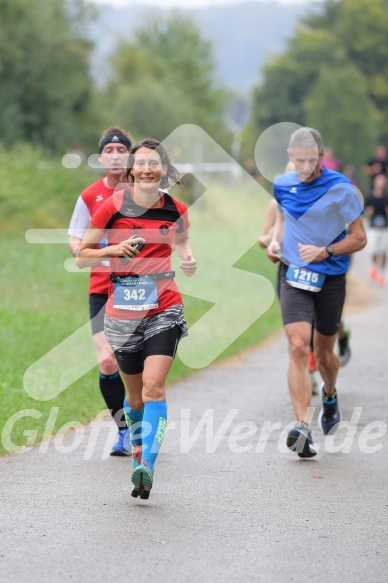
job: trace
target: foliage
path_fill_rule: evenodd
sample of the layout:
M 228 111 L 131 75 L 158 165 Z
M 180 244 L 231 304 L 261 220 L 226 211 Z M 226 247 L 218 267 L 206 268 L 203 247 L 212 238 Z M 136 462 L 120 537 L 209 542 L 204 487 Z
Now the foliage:
M 376 111 L 367 93 L 367 86 L 365 78 L 353 64 L 345 68 L 322 68 L 318 79 L 309 95 L 304 102 L 306 116 L 305 119 L 308 126 L 319 128 L 325 138 L 324 142 L 328 147 L 335 143 L 335 151 L 339 153 L 342 164 L 351 163 L 360 168 L 373 150 L 377 136 Z M 356 135 L 358 139 L 349 139 Z
M 229 138 L 223 118 L 223 114 L 228 96 L 227 92 L 219 87 L 216 82 L 216 68 L 210 42 L 202 38 L 199 30 L 190 18 L 174 11 L 169 18 L 156 19 L 136 31 L 131 42 L 121 42 L 112 61 L 114 73 L 109 86 L 108 97 L 113 111 L 122 125 L 130 128 L 132 133 L 141 138 L 147 135 L 153 135 L 163 139 L 178 126 L 185 123 L 198 124 L 211 134 L 221 145 L 226 145 Z
M 388 88 L 388 52 L 385 33 L 388 29 L 388 0 L 357 0 L 327 0 L 322 4 L 319 12 L 315 11 L 306 16 L 290 41 L 286 52 L 272 59 L 264 69 L 263 82 L 254 90 L 251 123 L 245 134 L 246 139 L 251 141 L 272 124 L 286 121 L 307 125 L 313 121 L 318 129 L 322 130 L 324 141 L 331 145 L 339 157 L 346 161 L 360 164 L 371 151 L 377 139 L 388 141 Z M 376 121 L 385 123 L 379 123 L 379 136 L 376 131 Z M 356 153 L 355 148 L 360 146 L 360 151 Z M 355 119 L 361 115 L 364 119 Z
M 0 26 L 0 130 L 2 142 L 11 145 L 23 140 L 43 145 L 48 149 L 57 150 L 68 147 L 80 134 L 80 125 L 87 114 L 92 85 L 88 70 L 91 44 L 83 38 L 84 28 L 90 13 L 84 0 L 36 0 L 29 2 L 22 0 L 0 0 L 1 21 Z
M 49 158 L 42 148 L 34 147 L 27 144 L 19 144 L 10 149 L 6 149 L 0 146 L 0 157 L 2 162 L 0 166 L 0 180 L 2 187 L 0 191 L 0 203 L 3 218 L 2 235 L 17 232 L 23 234 L 28 228 L 56 228 L 67 229 L 70 216 L 77 198 L 82 189 L 98 178 L 86 166 L 76 169 L 65 168 L 57 158 Z
M 275 123 L 286 121 L 303 124 L 304 120 L 303 102 L 319 76 L 320 66 L 324 63 L 329 66 L 342 62 L 344 55 L 330 32 L 325 30 L 315 31 L 301 30 L 291 43 L 289 52 L 275 59 L 264 68 L 265 84 L 256 90 L 256 101 L 259 107 L 255 109 L 256 119 L 261 122 L 263 129 Z
M 354 62 L 367 79 L 368 83 L 368 92 L 379 113 L 380 131 L 380 138 L 386 142 L 388 141 L 388 48 L 386 40 L 388 25 L 388 0 L 375 0 L 371 2 L 367 0 L 359 0 L 355 2 L 344 0 L 343 17 L 338 26 L 338 36 L 342 38 L 347 49 L 350 61 Z
M 181 97 L 180 91 L 173 87 L 166 88 L 163 82 L 151 76 L 145 75 L 132 85 L 119 83 L 114 90 L 114 118 L 119 120 L 119 125 L 125 128 L 129 128 L 131 133 L 137 141 L 147 136 L 152 136 L 162 141 L 173 129 L 182 124 L 184 120 L 190 118 L 190 107 Z M 102 114 L 105 121 L 105 125 L 109 125 L 112 114 L 111 108 L 105 107 Z

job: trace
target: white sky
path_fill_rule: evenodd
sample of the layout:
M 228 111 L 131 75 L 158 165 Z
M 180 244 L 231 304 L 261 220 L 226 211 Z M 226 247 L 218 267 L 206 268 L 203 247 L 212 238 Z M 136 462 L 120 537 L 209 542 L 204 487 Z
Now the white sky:
M 142 6 L 150 5 L 168 8 L 172 7 L 189 8 L 202 8 L 219 5 L 235 4 L 239 4 L 244 0 L 90 0 L 97 4 L 102 4 L 116 6 L 128 6 L 135 5 Z M 286 5 L 287 4 L 311 4 L 315 3 L 315 0 L 275 0 L 280 4 Z M 256 0 L 257 2 L 262 1 L 271 1 L 269 0 Z

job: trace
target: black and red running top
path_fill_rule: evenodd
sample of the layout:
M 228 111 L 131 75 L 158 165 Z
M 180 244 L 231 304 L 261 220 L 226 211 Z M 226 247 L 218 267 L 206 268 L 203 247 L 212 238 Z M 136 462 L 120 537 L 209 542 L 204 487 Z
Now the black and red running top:
M 146 242 L 139 255 L 125 266 L 118 257 L 110 257 L 111 272 L 122 277 L 130 274 L 147 275 L 171 271 L 171 257 L 175 233 L 181 233 L 187 230 L 190 226 L 186 204 L 173 199 L 167 192 L 159 191 L 161 207 L 149 208 L 136 204 L 133 199 L 133 188 L 128 188 L 115 193 L 103 203 L 91 219 L 91 223 L 97 228 L 105 232 L 109 245 L 113 245 L 131 237 L 136 234 L 142 237 Z M 139 319 L 163 311 L 173 305 L 182 303 L 182 297 L 173 279 L 157 279 L 158 295 L 158 308 L 154 308 L 147 311 L 131 311 L 113 308 L 113 282 L 110 287 L 106 313 L 109 317 L 119 319 Z

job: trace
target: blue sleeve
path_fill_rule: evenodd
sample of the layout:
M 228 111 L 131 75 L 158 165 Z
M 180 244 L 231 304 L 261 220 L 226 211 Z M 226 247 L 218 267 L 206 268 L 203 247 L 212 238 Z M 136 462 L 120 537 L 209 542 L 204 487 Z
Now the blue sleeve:
M 339 200 L 339 211 L 343 220 L 348 224 L 351 223 L 364 214 L 364 200 L 361 192 L 354 188 L 354 186 L 350 184 L 341 184 L 340 186 L 341 194 Z

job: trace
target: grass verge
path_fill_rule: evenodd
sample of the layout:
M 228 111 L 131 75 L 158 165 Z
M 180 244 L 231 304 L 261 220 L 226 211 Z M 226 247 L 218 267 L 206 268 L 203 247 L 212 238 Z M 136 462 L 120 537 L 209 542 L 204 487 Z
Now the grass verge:
M 105 405 L 98 389 L 97 368 L 93 368 L 53 399 L 44 401 L 30 397 L 24 389 L 24 375 L 28 367 L 88 322 L 87 292 L 88 286 L 88 273 L 70 273 L 64 269 L 64 262 L 70 256 L 66 245 L 34 245 L 27 243 L 23 234 L 8 234 L 1 239 L 2 255 L 0 292 L 2 299 L 0 313 L 0 334 L 2 349 L 2 369 L 0 425 L 1 437 L 0 454 L 8 453 L 9 445 L 4 438 L 8 436 L 15 447 L 26 444 L 29 439 L 38 440 L 43 437 L 52 406 L 59 407 L 53 433 L 70 421 L 86 422 L 104 409 Z M 222 291 L 224 273 L 231 268 L 243 278 L 244 273 L 258 274 L 275 284 L 276 270 L 255 243 L 262 224 L 268 199 L 254 191 L 236 196 L 236 189 L 215 186 L 201 203 L 193 205 L 190 211 L 191 233 L 196 257 L 206 273 L 198 279 L 202 286 L 199 293 L 193 278 L 184 284 L 185 313 L 189 326 L 193 326 L 215 304 L 209 289 L 203 289 L 203 281 L 208 279 L 216 292 Z M 254 321 L 217 356 L 218 361 L 259 343 L 281 325 L 279 309 L 276 300 L 261 317 Z M 93 358 L 94 350 L 90 334 L 84 346 L 75 346 L 73 355 L 64 352 L 62 361 L 58 363 L 58 375 L 74 366 L 77 360 L 87 353 L 86 358 Z M 240 315 L 230 304 L 226 307 L 228 317 L 218 319 L 218 325 L 221 335 L 237 325 Z M 177 357 L 168 378 L 169 383 L 191 374 L 194 370 Z M 235 277 L 236 294 L 254 299 L 258 293 L 249 280 L 244 285 Z M 209 330 L 209 337 L 204 338 L 202 350 L 207 352 L 213 331 Z M 65 217 L 62 229 L 67 227 L 69 217 Z M 51 382 L 56 382 L 55 373 Z

